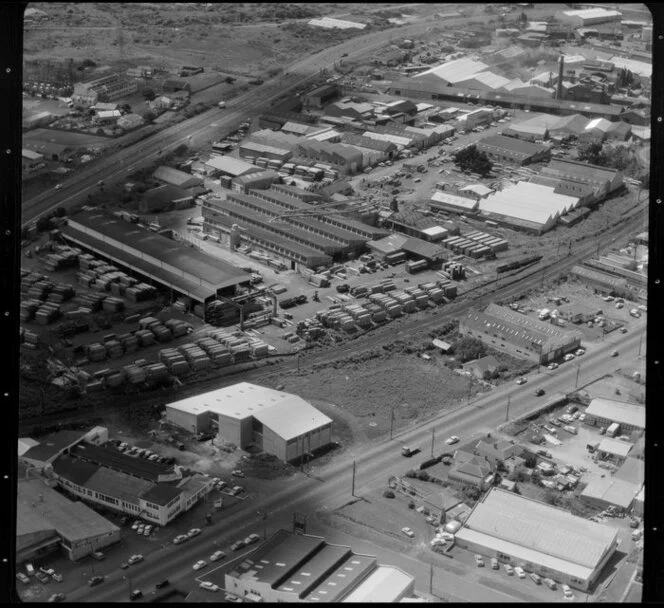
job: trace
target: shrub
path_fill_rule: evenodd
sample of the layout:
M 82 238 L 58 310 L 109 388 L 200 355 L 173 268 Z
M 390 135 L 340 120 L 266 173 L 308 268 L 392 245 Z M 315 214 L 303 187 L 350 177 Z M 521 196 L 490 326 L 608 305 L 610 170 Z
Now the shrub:
M 383 496 L 386 498 L 394 499 L 395 497 L 395 493 L 394 491 L 390 489 L 386 489 L 383 493 Z
M 65 208 L 61 206 L 60 206 L 56 208 L 55 212 L 55 216 L 59 218 L 63 217 L 67 215 L 67 212 Z
M 414 510 L 416 505 L 415 506 L 415 502 L 412 500 L 410 500 L 408 504 L 408 508 L 412 510 Z
M 413 469 L 409 469 L 411 470 L 406 471 L 405 476 L 409 478 L 416 478 L 417 474 L 417 472 Z
M 420 480 L 424 481 L 428 481 L 430 478 L 430 476 L 427 471 L 422 471 L 422 470 L 417 473 L 417 478 Z

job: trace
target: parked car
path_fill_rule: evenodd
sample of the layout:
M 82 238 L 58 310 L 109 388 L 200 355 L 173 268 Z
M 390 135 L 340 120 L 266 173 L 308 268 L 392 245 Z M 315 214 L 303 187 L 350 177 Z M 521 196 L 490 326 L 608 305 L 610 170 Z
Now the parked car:
M 248 545 L 253 544 L 260 541 L 260 536 L 255 533 L 251 533 L 245 540 L 245 544 Z
M 219 586 L 209 581 L 204 581 L 200 583 L 199 587 L 205 590 L 213 592 L 216 592 L 220 590 Z
M 161 589 L 166 587 L 169 586 L 170 583 L 168 579 L 165 579 L 155 584 L 156 589 Z
M 35 574 L 36 578 L 43 584 L 47 584 L 51 581 L 50 577 L 46 575 L 42 572 L 38 570 Z
M 142 591 L 138 589 L 131 591 L 130 595 L 129 597 L 131 601 L 134 601 L 141 598 L 143 595 Z
M 539 388 L 534 391 L 535 396 L 541 396 L 545 394 L 545 390 L 541 388 Z
M 401 529 L 402 534 L 403 533 L 410 538 L 412 538 L 414 537 L 414 533 L 409 527 L 405 527 Z
M 244 473 L 240 470 L 233 470 L 231 474 L 232 476 L 241 478 L 245 477 Z
M 497 558 L 493 557 L 495 558 L 491 558 L 491 565 L 492 569 L 497 570 L 499 569 L 499 564 Z
M 458 443 L 460 440 L 461 439 L 457 436 L 453 435 L 454 436 L 450 436 L 445 442 L 446 444 L 451 445 Z
M 524 579 L 526 575 L 525 572 L 522 567 L 518 566 L 516 566 L 515 568 L 514 566 L 514 571 L 518 577 L 518 578 L 523 579 Z
M 528 380 L 524 377 L 521 377 L 516 381 L 517 385 L 522 385 L 526 383 L 527 381 Z
M 475 554 L 474 557 L 475 562 L 478 568 L 479 567 L 484 567 L 485 564 L 484 563 L 483 556 L 479 555 L 480 554 Z
M 509 564 L 504 564 L 504 568 L 507 574 L 510 576 L 514 575 L 514 568 Z
M 134 521 L 131 527 L 131 529 L 135 531 L 138 530 L 139 525 L 141 525 L 141 522 L 139 521 Z
M 219 550 L 215 552 L 210 556 L 210 561 L 215 562 L 220 560 L 224 558 L 226 555 L 224 551 Z
M 204 560 L 200 560 L 196 562 L 193 567 L 193 570 L 197 571 L 205 567 L 207 564 Z
M 234 496 L 236 496 L 243 492 L 244 490 L 245 489 L 241 486 L 237 485 L 233 487 L 230 493 Z
M 585 349 L 581 348 L 579 348 L 573 353 L 577 356 L 581 356 L 586 353 Z
M 243 540 L 239 541 L 237 541 L 231 545 L 231 549 L 234 551 L 238 551 L 239 550 L 245 546 Z
M 610 354 L 611 357 L 617 357 L 619 354 L 620 353 L 616 350 L 612 350 Z
M 568 362 L 573 360 L 575 358 L 574 354 L 570 353 L 569 353 L 564 356 L 564 361 Z
M 558 368 L 559 366 L 559 364 L 554 362 L 554 363 L 549 364 L 547 367 L 549 370 L 554 370 Z
M 534 581 L 536 585 L 540 585 L 542 584 L 542 580 L 540 576 L 538 574 L 534 573 L 529 573 L 530 578 Z
M 16 574 L 16 578 L 21 582 L 25 584 L 29 584 L 30 580 L 28 576 L 21 572 L 17 572 Z
M 550 589 L 552 590 L 556 590 L 557 588 L 557 584 L 553 579 L 549 578 L 544 578 L 543 581 L 546 586 Z
M 201 529 L 197 528 L 193 528 L 188 531 L 187 536 L 190 538 L 192 538 L 200 534 L 201 534 Z
M 102 576 L 96 575 L 98 576 L 93 576 L 90 580 L 89 578 L 88 584 L 91 588 L 98 585 L 104 582 L 105 578 L 106 577 Z
M 50 602 L 59 602 L 64 601 L 66 597 L 65 594 L 61 593 L 55 593 L 50 596 L 47 601 Z
M 187 541 L 189 538 L 189 536 L 185 534 L 181 534 L 177 536 L 173 539 L 173 544 L 177 545 Z
M 145 558 L 140 554 L 135 554 L 130 557 L 127 564 L 132 565 L 141 562 Z
M 58 573 L 54 572 L 51 576 L 53 580 L 59 583 L 63 582 L 64 579 L 62 575 Z

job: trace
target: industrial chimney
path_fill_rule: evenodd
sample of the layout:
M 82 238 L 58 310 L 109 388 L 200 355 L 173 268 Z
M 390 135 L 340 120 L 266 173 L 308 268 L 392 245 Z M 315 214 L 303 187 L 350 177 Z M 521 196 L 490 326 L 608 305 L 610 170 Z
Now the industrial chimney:
M 556 98 L 558 100 L 563 100 L 564 95 L 563 90 L 563 85 L 564 63 L 564 57 L 562 54 L 559 58 L 559 71 L 557 87 Z

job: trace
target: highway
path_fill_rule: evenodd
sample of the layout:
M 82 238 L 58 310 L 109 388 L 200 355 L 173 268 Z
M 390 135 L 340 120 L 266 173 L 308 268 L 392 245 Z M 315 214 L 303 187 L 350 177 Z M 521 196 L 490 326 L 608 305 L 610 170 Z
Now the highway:
M 578 360 L 580 368 L 574 363 L 564 363 L 556 370 L 530 374 L 528 383 L 522 386 L 510 384 L 499 387 L 478 399 L 426 422 L 416 428 L 379 443 L 360 447 L 315 470 L 315 475 L 291 479 L 279 493 L 258 502 L 251 502 L 243 509 L 230 514 L 223 520 L 204 529 L 202 535 L 195 540 L 178 547 L 169 546 L 148 555 L 143 563 L 131 567 L 132 586 L 146 592 L 154 590 L 154 584 L 165 577 L 173 581 L 193 575 L 192 564 L 199 559 L 206 559 L 214 550 L 221 548 L 231 555 L 228 545 L 238 538 L 260 530 L 262 526 L 257 511 L 268 513 L 271 531 L 279 525 L 287 526 L 293 511 L 306 514 L 322 508 L 328 510 L 339 507 L 351 499 L 351 463 L 356 462 L 356 497 L 370 489 L 384 486 L 388 476 L 403 473 L 417 463 L 419 459 L 405 460 L 400 454 L 400 445 L 422 448 L 421 461 L 430 454 L 431 429 L 435 429 L 437 455 L 445 450 L 444 438 L 453 434 L 460 436 L 463 441 L 477 439 L 506 420 L 509 396 L 509 419 L 534 411 L 546 401 L 546 397 L 538 398 L 533 395 L 535 388 L 543 388 L 549 394 L 573 391 L 576 383 L 581 386 L 616 370 L 623 363 L 637 360 L 637 351 L 645 324 L 643 319 L 639 330 L 613 336 Z M 103 585 L 92 589 L 85 587 L 68 594 L 68 601 L 120 601 L 128 599 L 128 583 L 123 570 L 109 575 Z M 611 349 L 619 350 L 620 356 L 614 359 L 608 354 Z M 195 574 L 203 577 L 209 566 Z

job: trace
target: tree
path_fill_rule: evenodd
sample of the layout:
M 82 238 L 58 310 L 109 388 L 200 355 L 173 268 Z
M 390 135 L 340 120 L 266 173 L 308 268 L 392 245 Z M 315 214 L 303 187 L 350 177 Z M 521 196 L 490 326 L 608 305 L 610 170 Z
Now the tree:
M 470 500 L 475 501 L 479 499 L 481 495 L 480 491 L 477 487 L 471 486 L 464 486 L 462 493 Z
M 151 110 L 145 110 L 147 111 L 143 112 L 142 117 L 147 123 L 151 123 L 155 120 L 156 116 L 156 114 Z
M 476 173 L 484 176 L 491 172 L 493 165 L 485 153 L 477 150 L 476 146 L 472 145 L 458 152 L 454 156 L 454 162 L 461 170 Z
M 42 217 L 38 219 L 36 223 L 36 227 L 38 232 L 43 232 L 47 231 L 50 227 L 50 220 L 51 218 L 46 216 L 42 216 Z
M 454 344 L 454 350 L 456 359 L 462 363 L 479 358 L 485 355 L 486 351 L 485 345 L 479 340 L 475 338 L 463 337 Z
M 602 156 L 603 147 L 603 143 L 589 143 L 579 148 L 578 153 L 578 160 L 598 165 L 603 161 L 603 154 Z
M 146 88 L 142 93 L 143 96 L 145 100 L 150 101 L 154 100 L 156 98 L 156 94 L 153 89 L 149 88 Z
M 67 212 L 65 208 L 61 206 L 60 206 L 55 209 L 55 216 L 59 218 L 63 217 L 67 215 Z
M 524 464 L 527 468 L 534 469 L 537 464 L 537 458 L 535 454 L 528 452 L 527 454 L 523 456 L 524 460 Z

